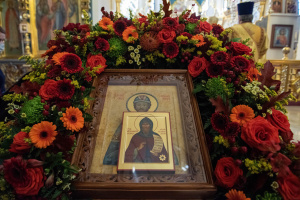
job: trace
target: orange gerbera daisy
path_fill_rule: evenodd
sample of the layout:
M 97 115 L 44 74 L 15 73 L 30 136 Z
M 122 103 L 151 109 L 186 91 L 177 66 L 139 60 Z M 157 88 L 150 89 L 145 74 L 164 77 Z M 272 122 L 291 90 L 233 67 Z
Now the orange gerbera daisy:
M 199 35 L 195 35 L 190 39 L 195 40 L 199 41 L 198 42 L 196 45 L 198 47 L 202 46 L 207 43 L 205 42 L 204 41 L 204 37 L 202 35 L 198 34 Z
M 60 53 L 55 53 L 57 54 L 53 55 L 52 59 L 55 63 L 56 65 L 60 65 L 60 58 L 65 55 L 70 53 L 66 52 L 58 52 Z
M 244 105 L 238 105 L 231 109 L 232 114 L 230 114 L 230 119 L 232 122 L 236 122 L 242 125 L 246 123 L 255 117 L 255 115 L 253 109 L 248 106 Z
M 31 140 L 35 147 L 40 148 L 45 148 L 51 144 L 55 139 L 56 134 L 57 136 L 56 126 L 51 122 L 46 121 L 42 121 L 41 123 L 33 125 L 29 133 L 29 136 Z
M 238 191 L 234 189 L 232 189 L 227 193 L 225 195 L 228 199 L 226 200 L 251 200 L 251 199 L 246 197 L 246 195 L 242 192 L 244 191 Z
M 248 72 L 248 76 L 247 74 L 248 80 L 249 78 L 251 82 L 254 80 L 258 80 L 258 75 L 262 75 L 261 74 L 256 68 L 252 67 Z
M 131 27 L 127 27 L 123 32 L 122 37 L 123 35 L 123 40 L 127 42 L 128 43 L 134 43 L 134 40 L 137 39 L 138 39 L 138 34 L 135 27 L 133 26 L 129 26 Z
M 67 127 L 65 128 L 72 131 L 79 131 L 82 127 L 83 129 L 84 123 L 84 118 L 82 117 L 82 113 L 78 108 L 70 107 L 66 109 L 66 113 L 63 113 L 63 117 L 60 118 L 60 120 L 64 123 L 64 127 Z
M 110 18 L 106 17 L 104 17 L 99 21 L 99 25 L 102 29 L 107 30 L 108 30 L 108 25 L 109 25 L 113 26 L 113 22 Z

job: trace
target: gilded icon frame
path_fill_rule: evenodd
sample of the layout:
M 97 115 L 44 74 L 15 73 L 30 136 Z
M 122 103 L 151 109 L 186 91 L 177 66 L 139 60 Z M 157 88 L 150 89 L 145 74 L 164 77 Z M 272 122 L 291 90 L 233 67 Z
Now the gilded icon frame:
M 187 70 L 153 70 L 121 69 L 117 70 L 109 69 L 96 78 L 93 83 L 95 89 L 91 95 L 95 99 L 90 102 L 91 106 L 89 112 L 93 117 L 93 121 L 86 124 L 86 129 L 79 134 L 77 147 L 73 155 L 72 164 L 79 166 L 82 170 L 78 176 L 78 180 L 74 183 L 75 189 L 73 195 L 77 198 L 104 198 L 124 199 L 124 196 L 130 199 L 143 198 L 171 198 L 176 196 L 176 198 L 204 198 L 211 197 L 215 194 L 216 189 L 213 183 L 211 162 L 206 143 L 198 105 L 196 100 L 192 93 L 193 86 L 192 79 Z M 168 105 L 173 103 L 168 102 L 168 99 L 175 102 L 176 111 L 170 113 L 171 118 L 175 116 L 176 120 L 175 126 L 171 121 L 174 156 L 178 157 L 179 164 L 175 166 L 175 173 L 171 174 L 162 172 L 156 173 L 117 173 L 117 170 L 107 173 L 104 171 L 99 171 L 103 157 L 99 157 L 98 154 L 104 154 L 102 147 L 106 140 L 110 141 L 111 134 L 109 140 L 105 133 L 108 129 L 115 130 L 110 127 L 110 119 L 115 120 L 106 113 L 112 112 L 113 118 L 119 118 L 118 114 L 113 112 L 112 108 L 119 106 L 118 99 L 127 99 L 127 97 L 123 98 L 122 95 L 132 96 L 131 87 L 141 88 L 146 91 L 148 87 L 152 94 L 157 97 L 159 105 L 158 110 L 154 112 L 169 112 Z M 173 97 L 169 98 L 166 89 L 176 91 L 177 98 Z M 112 93 L 112 88 L 121 88 L 124 93 Z M 184 146 L 175 142 L 180 140 L 183 141 Z M 177 129 L 178 124 L 182 124 L 181 130 Z M 159 91 L 164 91 L 162 95 L 157 95 Z M 113 126 L 118 126 L 119 122 Z M 108 167 L 103 165 L 102 168 Z M 123 112 L 127 110 L 119 110 Z

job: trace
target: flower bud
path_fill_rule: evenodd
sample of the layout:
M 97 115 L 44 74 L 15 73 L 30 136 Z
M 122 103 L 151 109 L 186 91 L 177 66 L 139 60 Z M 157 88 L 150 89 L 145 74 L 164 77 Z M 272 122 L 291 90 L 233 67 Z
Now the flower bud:
M 52 173 L 47 179 L 45 183 L 46 188 L 50 188 L 54 183 L 54 174 Z
M 34 159 L 29 159 L 27 162 L 27 166 L 30 167 L 38 167 L 43 165 L 43 161 L 41 161 Z

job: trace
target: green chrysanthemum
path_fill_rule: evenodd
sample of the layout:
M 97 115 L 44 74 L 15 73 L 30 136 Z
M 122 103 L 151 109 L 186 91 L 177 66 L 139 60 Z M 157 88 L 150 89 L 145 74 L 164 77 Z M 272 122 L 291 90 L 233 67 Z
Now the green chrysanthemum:
M 122 39 L 118 38 L 114 37 L 116 38 L 112 38 L 108 41 L 110 46 L 109 53 L 108 52 L 109 57 L 114 58 L 118 58 L 118 57 L 123 55 L 125 54 L 127 50 L 127 46 L 126 45 Z
M 32 124 L 37 123 L 43 120 L 44 116 L 42 113 L 44 109 L 43 107 L 45 103 L 41 103 L 41 98 L 42 97 L 38 96 L 34 98 L 33 99 L 26 102 L 24 104 L 22 108 L 20 114 L 25 113 L 26 115 L 26 117 L 25 118 L 21 118 L 25 121 L 26 124 Z
M 195 27 L 196 29 L 197 24 L 193 23 L 188 23 L 186 26 L 187 33 L 188 32 L 191 34 L 195 33 L 194 32 Z
M 208 97 L 211 98 L 216 98 L 219 96 L 222 98 L 232 98 L 233 94 L 234 96 L 234 91 L 233 84 L 231 83 L 227 84 L 225 80 L 219 77 L 217 78 L 212 78 L 207 81 L 205 92 Z

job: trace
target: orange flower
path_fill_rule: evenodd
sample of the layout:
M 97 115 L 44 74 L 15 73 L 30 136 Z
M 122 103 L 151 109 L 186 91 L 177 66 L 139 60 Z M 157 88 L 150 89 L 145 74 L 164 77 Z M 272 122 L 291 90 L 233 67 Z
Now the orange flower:
M 113 26 L 113 22 L 110 18 L 106 17 L 104 17 L 99 21 L 99 25 L 102 29 L 107 30 L 108 30 L 108 25 L 109 25 Z
M 67 127 L 65 128 L 72 131 L 79 131 L 82 127 L 83 129 L 84 123 L 84 118 L 82 117 L 82 113 L 78 108 L 72 107 L 70 107 L 66 109 L 66 113 L 63 113 L 63 117 L 60 118 L 60 120 L 64 123 L 64 127 Z
M 234 189 L 232 189 L 227 193 L 225 195 L 228 199 L 226 200 L 251 200 L 250 198 L 246 198 L 246 195 L 242 192 L 244 191 L 238 191 Z
M 33 125 L 29 133 L 29 136 L 31 140 L 35 147 L 40 148 L 45 148 L 51 144 L 55 139 L 56 134 L 57 136 L 56 126 L 51 122 L 46 121 L 42 121 L 41 123 Z
M 202 46 L 207 43 L 205 42 L 204 41 L 204 37 L 202 35 L 198 34 L 199 35 L 195 35 L 190 39 L 195 40 L 199 41 L 198 42 L 196 45 L 198 47 Z
M 262 75 L 261 74 L 256 68 L 252 67 L 248 72 L 248 76 L 247 74 L 248 80 L 249 78 L 251 82 L 254 80 L 258 80 L 258 75 Z
M 67 52 L 58 52 L 60 53 L 56 53 L 52 58 L 52 59 L 55 63 L 56 65 L 60 65 L 60 58 L 61 58 L 65 55 L 70 53 Z
M 50 49 L 46 50 L 46 52 L 45 53 L 41 55 L 41 57 L 45 57 L 46 56 L 50 53 L 53 52 L 54 49 L 58 47 L 54 45 L 55 46 L 51 46 Z
M 232 122 L 236 122 L 242 125 L 246 123 L 255 117 L 255 115 L 253 109 L 248 106 L 244 105 L 238 105 L 231 109 L 232 114 L 230 114 L 230 119 Z
M 129 26 L 131 27 L 127 27 L 124 31 L 122 35 L 123 35 L 123 40 L 127 42 L 128 43 L 134 43 L 134 40 L 137 39 L 138 39 L 138 34 L 135 27 L 133 26 Z

